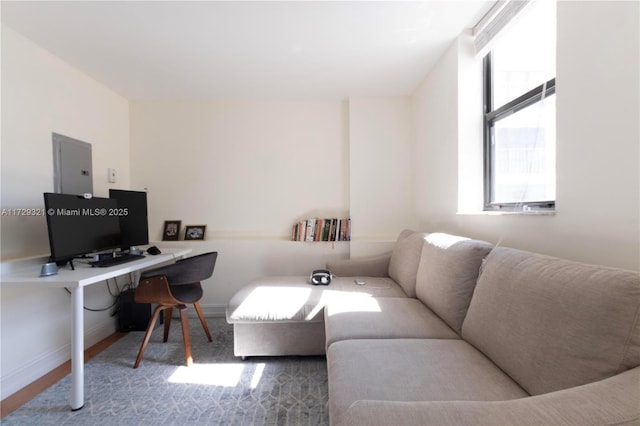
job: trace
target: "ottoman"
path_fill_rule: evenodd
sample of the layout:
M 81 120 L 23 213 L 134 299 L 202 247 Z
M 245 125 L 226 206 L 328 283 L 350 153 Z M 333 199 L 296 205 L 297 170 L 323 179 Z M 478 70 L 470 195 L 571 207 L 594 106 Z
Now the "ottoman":
M 365 286 L 356 285 L 353 278 L 334 278 L 330 285 L 310 285 L 306 276 L 287 276 L 283 277 L 266 277 L 256 280 L 239 290 L 229 301 L 226 312 L 226 321 L 234 326 L 234 354 L 244 359 L 248 356 L 317 355 L 325 355 L 324 307 L 331 301 L 349 304 L 366 303 L 367 299 L 374 297 L 406 297 L 401 288 L 391 278 L 367 277 Z

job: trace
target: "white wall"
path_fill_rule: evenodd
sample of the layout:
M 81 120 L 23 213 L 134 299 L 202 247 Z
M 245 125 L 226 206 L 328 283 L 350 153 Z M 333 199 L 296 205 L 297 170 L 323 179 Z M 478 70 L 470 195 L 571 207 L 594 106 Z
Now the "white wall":
M 415 214 L 419 223 L 418 229 L 428 231 L 458 232 L 454 219 L 457 211 L 458 153 L 458 122 L 457 47 L 456 42 L 445 53 L 436 66 L 418 88 L 412 98 L 412 108 L 414 131 L 414 144 L 412 154 L 413 191 Z
M 52 131 L 87 142 L 92 145 L 94 181 L 94 193 L 98 196 L 108 196 L 107 167 L 117 168 L 119 183 L 114 187 L 129 186 L 129 118 L 127 101 L 32 43 L 4 25 L 2 31 L 2 187 L 1 202 L 3 208 L 43 207 L 42 193 L 53 191 Z M 45 217 L 33 218 L 2 216 L 2 256 L 3 260 L 49 252 Z
M 1 182 L 1 208 L 43 208 L 42 193 L 53 191 L 52 131 L 91 143 L 93 151 L 94 193 L 104 196 L 108 193 L 106 171 L 109 166 L 119 171 L 119 187 L 129 186 L 129 112 L 126 100 L 66 64 L 3 25 L 2 30 L 2 77 Z M 64 289 L 41 290 L 2 289 L 0 298 L 1 364 L 2 381 L 0 388 L 3 398 L 68 359 L 70 352 L 70 299 Z M 15 258 L 49 253 L 45 218 L 2 216 L 0 256 L 3 262 Z M 86 344 L 90 345 L 112 333 L 116 328 L 110 312 L 97 313 L 86 312 L 85 321 Z M 89 287 L 85 293 L 87 306 L 97 308 L 108 306 L 113 300 L 103 284 Z
M 414 191 L 417 218 L 422 229 L 455 232 L 508 246 L 579 260 L 640 271 L 640 180 L 639 169 L 640 63 L 639 4 L 635 2 L 559 2 L 558 6 L 557 123 L 557 214 L 550 216 L 468 214 L 456 214 L 458 210 L 470 210 L 468 205 L 456 206 L 459 194 L 458 179 L 463 173 L 458 164 L 471 164 L 476 171 L 481 157 L 464 149 L 465 143 L 461 135 L 468 137 L 470 128 L 477 127 L 481 106 L 477 106 L 478 115 L 474 116 L 467 103 L 474 95 L 456 96 L 461 87 L 473 86 L 468 71 L 480 58 L 470 58 L 464 34 L 450 48 L 414 94 L 412 101 L 416 132 L 414 151 Z
M 351 97 L 349 101 L 350 192 L 352 227 L 351 255 L 356 257 L 390 249 L 390 245 L 375 243 L 394 241 L 401 230 L 413 226 L 412 215 L 411 149 L 412 133 L 410 102 L 408 97 L 379 97 L 373 98 Z
M 213 277 L 204 283 L 205 293 L 201 303 L 208 313 L 220 314 L 235 291 L 253 279 L 266 275 L 308 275 L 312 269 L 323 267 L 327 260 L 387 251 L 401 229 L 410 226 L 411 200 L 409 163 L 411 140 L 411 130 L 408 98 L 358 98 L 347 101 L 303 102 L 238 101 L 180 102 L 131 102 L 131 156 L 133 189 L 148 188 L 150 233 L 152 239 L 160 239 L 164 220 L 181 220 L 183 227 L 188 224 L 206 224 L 207 228 L 205 242 L 187 242 L 195 252 L 218 251 L 219 257 Z M 288 241 L 293 223 L 308 217 L 345 217 L 352 216 L 352 243 L 302 243 Z
M 131 108 L 131 151 L 133 188 L 149 188 L 150 236 L 160 238 L 163 220 L 178 219 L 185 224 L 207 224 L 207 238 L 256 238 L 289 239 L 292 225 L 298 220 L 315 215 L 349 215 L 348 185 L 348 143 L 345 132 L 344 107 L 341 102 L 302 102 L 212 101 L 208 102 L 133 102 Z
M 296 222 L 309 217 L 349 217 L 349 151 L 345 103 L 338 101 L 314 102 L 228 101 L 186 102 L 133 102 L 131 106 L 131 156 L 133 189 L 148 188 L 150 239 L 160 240 L 164 220 L 182 220 L 181 239 L 186 224 L 203 224 L 207 226 L 205 242 L 186 242 L 195 252 L 218 251 L 219 255 L 213 277 L 203 283 L 205 290 L 201 304 L 207 313 L 220 314 L 235 291 L 255 278 L 266 275 L 307 275 L 330 259 L 349 257 L 349 244 L 345 242 L 329 243 L 306 243 L 289 241 L 292 227 Z

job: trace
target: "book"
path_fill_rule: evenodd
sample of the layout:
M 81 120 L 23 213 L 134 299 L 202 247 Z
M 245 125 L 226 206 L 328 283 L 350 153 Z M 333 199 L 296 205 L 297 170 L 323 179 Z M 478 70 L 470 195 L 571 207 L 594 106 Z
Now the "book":
M 314 218 L 310 218 L 312 219 L 307 219 L 307 223 L 305 241 L 314 241 L 315 239 L 316 223 L 316 219 Z
M 329 230 L 331 222 L 331 220 L 330 218 L 326 218 L 324 219 L 323 220 L 322 237 L 321 241 L 328 241 Z
M 298 222 L 292 226 L 291 237 L 291 241 L 305 241 L 309 242 L 318 241 L 332 242 L 333 241 L 350 241 L 350 218 L 319 218 L 309 218 Z

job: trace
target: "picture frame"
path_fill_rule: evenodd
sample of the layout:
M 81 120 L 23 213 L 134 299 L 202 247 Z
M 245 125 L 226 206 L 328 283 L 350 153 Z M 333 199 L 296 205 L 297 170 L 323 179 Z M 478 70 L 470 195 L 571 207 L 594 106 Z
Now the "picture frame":
M 180 233 L 181 221 L 179 220 L 168 220 L 164 222 L 164 224 L 162 237 L 162 241 L 178 241 Z
M 205 231 L 206 229 L 206 225 L 187 225 L 185 231 L 184 240 L 204 240 Z

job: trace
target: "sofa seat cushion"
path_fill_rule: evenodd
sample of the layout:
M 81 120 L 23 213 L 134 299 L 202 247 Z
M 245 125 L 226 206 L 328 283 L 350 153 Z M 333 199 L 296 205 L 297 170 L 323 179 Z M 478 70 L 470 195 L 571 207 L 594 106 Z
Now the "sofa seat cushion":
M 329 285 L 325 287 L 324 292 L 328 291 L 325 301 L 334 300 L 344 300 L 345 295 L 352 294 L 363 296 L 378 297 L 407 297 L 402 287 L 389 277 L 358 277 L 358 281 L 365 283 L 362 285 L 356 285 L 354 277 L 334 277 Z
M 327 350 L 329 393 L 330 397 L 329 406 L 331 424 L 341 424 L 342 418 L 350 406 L 358 400 L 396 401 L 495 401 L 515 399 L 529 396 L 522 388 L 477 350 L 463 340 L 443 339 L 393 339 L 375 340 L 374 339 L 340 341 L 333 344 Z
M 346 417 L 341 425 L 335 424 L 331 426 L 387 426 L 391 425 L 398 426 L 434 425 L 441 426 L 482 425 L 504 425 L 533 426 L 550 425 L 609 426 L 636 425 L 640 424 L 640 366 L 607 379 L 581 386 L 536 396 L 504 401 L 431 401 L 425 402 L 359 401 L 351 406 Z
M 445 323 L 419 300 L 410 298 L 370 298 L 361 300 L 356 304 L 340 300 L 333 301 L 325 307 L 325 330 L 327 347 L 337 341 L 353 339 L 394 338 L 424 338 L 459 339 L 458 335 Z
M 489 254 L 482 269 L 462 330 L 463 338 L 480 350 L 531 394 L 541 394 L 598 381 L 640 365 L 640 273 L 580 263 L 507 248 L 497 247 Z
M 232 323 L 280 322 L 324 322 L 324 307 L 331 299 L 346 300 L 356 304 L 358 300 L 374 297 L 403 297 L 404 293 L 400 286 L 390 279 L 377 277 L 365 278 L 366 284 L 362 286 L 356 285 L 353 278 L 334 278 L 329 286 L 320 285 L 315 286 L 308 283 L 308 277 L 302 276 L 284 276 L 282 277 L 265 277 L 257 280 L 240 289 L 232 298 L 227 305 L 227 322 Z

